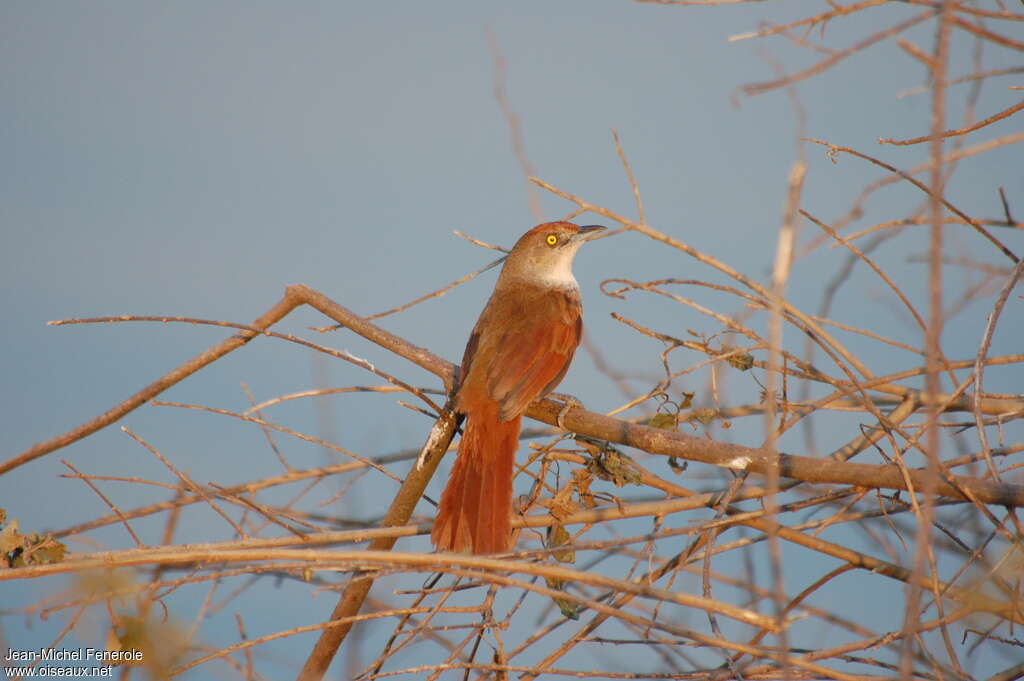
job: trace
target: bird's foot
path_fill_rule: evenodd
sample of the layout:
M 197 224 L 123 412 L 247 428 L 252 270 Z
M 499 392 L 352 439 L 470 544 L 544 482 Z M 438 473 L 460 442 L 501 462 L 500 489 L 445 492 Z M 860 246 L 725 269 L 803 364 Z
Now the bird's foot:
M 582 402 L 577 398 L 571 395 L 563 393 L 553 393 L 548 393 L 547 397 L 563 402 L 564 406 L 559 412 L 556 418 L 556 423 L 558 427 L 564 430 L 570 430 L 564 424 L 563 419 L 572 408 L 583 406 Z

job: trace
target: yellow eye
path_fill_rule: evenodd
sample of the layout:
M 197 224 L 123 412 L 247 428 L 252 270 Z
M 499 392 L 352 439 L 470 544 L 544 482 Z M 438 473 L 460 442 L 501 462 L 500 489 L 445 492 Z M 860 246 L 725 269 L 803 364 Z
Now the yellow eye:
M 554 246 L 559 242 L 558 236 L 554 234 L 551 234 L 546 237 L 546 243 L 550 246 Z

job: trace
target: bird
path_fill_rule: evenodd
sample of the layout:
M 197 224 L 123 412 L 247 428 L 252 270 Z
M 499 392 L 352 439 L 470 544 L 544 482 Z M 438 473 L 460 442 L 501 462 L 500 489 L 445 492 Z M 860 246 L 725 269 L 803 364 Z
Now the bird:
M 537 225 L 521 236 L 509 253 L 494 288 L 466 344 L 454 398 L 454 410 L 466 418 L 457 456 L 439 505 L 431 535 L 435 550 L 475 554 L 503 553 L 511 550 L 512 478 L 523 412 L 533 400 L 546 396 L 559 384 L 569 368 L 582 334 L 582 307 L 578 284 L 571 270 L 578 249 L 607 228 L 599 225 L 580 226 L 564 220 Z

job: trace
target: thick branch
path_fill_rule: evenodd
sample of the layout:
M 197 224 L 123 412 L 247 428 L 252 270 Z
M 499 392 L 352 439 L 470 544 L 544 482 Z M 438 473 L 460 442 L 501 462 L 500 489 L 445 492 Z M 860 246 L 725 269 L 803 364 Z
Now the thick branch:
M 426 350 L 382 329 L 309 287 L 300 284 L 287 287 L 283 298 L 251 324 L 251 329 L 241 331 L 197 355 L 99 416 L 65 433 L 34 445 L 20 454 L 0 463 L 0 475 L 42 456 L 80 440 L 117 421 L 190 375 L 250 341 L 285 317 L 296 307 L 305 303 L 317 309 L 346 328 L 441 377 L 449 391 L 454 377 L 454 365 Z
M 394 527 L 406 524 L 454 436 L 459 420 L 448 404 L 428 437 L 429 449 L 424 455 L 421 465 L 414 466 L 394 499 L 382 523 L 382 527 Z M 322 679 L 342 643 L 354 624 L 352 617 L 358 614 L 374 581 L 373 577 L 364 575 L 351 579 L 330 616 L 331 621 L 341 620 L 341 624 L 324 629 L 298 676 L 298 681 L 318 681 Z M 371 541 L 366 551 L 390 552 L 398 536 L 381 536 Z
M 580 408 L 573 408 L 561 419 L 564 425 L 578 433 L 658 454 L 767 475 L 774 459 L 767 451 L 636 424 L 587 411 Z M 779 453 L 779 475 L 811 483 L 844 484 L 872 488 L 907 490 L 907 482 L 897 466 L 861 464 Z M 970 477 L 954 476 L 948 480 L 940 481 L 936 491 L 938 495 L 961 500 L 968 498 L 960 490 L 965 490 L 984 503 L 1012 506 L 1024 506 L 1024 486 L 990 482 Z M 527 412 L 527 416 L 557 426 L 558 415 L 565 405 L 553 400 L 542 400 L 533 403 Z M 919 489 L 923 486 L 925 471 L 912 468 L 909 472 L 911 483 Z
M 101 429 L 119 420 L 129 413 L 198 370 L 247 343 L 258 335 L 257 331 L 241 331 L 203 352 L 171 371 L 122 402 L 95 418 L 63 434 L 34 445 L 17 456 L 0 463 L 0 475 L 42 456 L 84 438 Z M 297 299 L 287 290 L 285 296 L 267 312 L 252 323 L 252 327 L 260 331 L 265 330 L 283 318 L 302 301 Z

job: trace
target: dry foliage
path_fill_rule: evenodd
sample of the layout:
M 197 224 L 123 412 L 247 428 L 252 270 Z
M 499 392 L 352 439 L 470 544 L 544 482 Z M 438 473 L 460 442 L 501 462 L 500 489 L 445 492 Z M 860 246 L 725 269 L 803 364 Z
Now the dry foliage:
M 708 317 L 716 334 L 679 329 L 676 319 L 615 318 L 648 341 L 637 348 L 660 347 L 661 377 L 639 381 L 591 346 L 583 348 L 626 394 L 620 407 L 603 416 L 576 406 L 564 416 L 574 438 L 554 427 L 562 405 L 548 400 L 534 404 L 528 415 L 551 426 L 525 431 L 516 489 L 523 490 L 517 554 L 484 558 L 390 550 L 398 539 L 429 532 L 429 517 L 412 513 L 455 432 L 443 391 L 416 387 L 401 378 L 402 360 L 385 369 L 340 350 L 271 329 L 294 308 L 308 304 L 348 329 L 436 374 L 450 390 L 454 366 L 303 286 L 294 286 L 261 317 L 247 326 L 191 319 L 125 317 L 58 322 L 175 321 L 229 326 L 237 332 L 93 421 L 0 464 L 2 475 L 108 425 L 250 340 L 291 342 L 363 368 L 386 383 L 285 395 L 237 414 L 208 405 L 156 404 L 209 411 L 260 427 L 271 449 L 280 438 L 317 439 L 272 420 L 276 403 L 342 392 L 402 392 L 441 422 L 424 469 L 409 474 L 396 497 L 371 511 L 384 521 L 370 527 L 348 527 L 332 515 L 320 480 L 343 480 L 341 495 L 366 476 L 401 477 L 418 451 L 363 456 L 324 441 L 344 462 L 319 468 L 299 468 L 283 457 L 280 475 L 222 485 L 197 483 L 139 434 L 127 433 L 168 468 L 170 482 L 119 480 L 152 488 L 152 504 L 111 512 L 45 536 L 25 536 L 11 520 L 2 533 L 5 580 L 33 580 L 56 574 L 74 575 L 75 587 L 38 604 L 27 616 L 64 616 L 71 632 L 86 612 L 107 613 L 111 647 L 144 649 L 155 676 L 170 677 L 198 668 L 204 677 L 267 678 L 260 652 L 265 643 L 310 632 L 320 639 L 299 676 L 318 679 L 341 646 L 348 678 L 556 678 L 561 677 L 712 679 L 748 678 L 975 679 L 975 669 L 1006 669 L 993 680 L 1024 676 L 1022 641 L 1020 518 L 1024 485 L 1016 484 L 1024 395 L 985 391 L 989 372 L 1024 378 L 1024 354 L 990 355 L 1005 307 L 1020 304 L 1020 224 L 1001 189 L 1002 215 L 976 217 L 949 201 L 945 187 L 960 162 L 1024 140 L 1024 133 L 985 137 L 991 124 L 1020 113 L 1023 103 L 995 112 L 978 93 L 981 82 L 1023 70 L 985 71 L 981 54 L 990 49 L 1021 51 L 1024 16 L 1009 0 L 970 2 L 907 1 L 895 21 L 849 45 L 832 45 L 826 27 L 858 13 L 873 20 L 888 0 L 828 3 L 819 14 L 737 36 L 735 40 L 780 36 L 825 56 L 809 69 L 741 88 L 747 96 L 785 88 L 806 78 L 830 78 L 830 67 L 890 39 L 930 71 L 928 133 L 868 152 L 810 139 L 802 147 L 841 162 L 877 165 L 878 181 L 852 192 L 848 208 L 830 217 L 804 209 L 805 159 L 793 163 L 771 281 L 760 282 L 646 222 L 640 193 L 617 137 L 615 143 L 636 199 L 636 219 L 533 178 L 534 185 L 565 198 L 570 219 L 587 212 L 673 252 L 689 273 L 695 261 L 732 281 L 727 285 L 699 279 L 605 280 L 602 293 L 623 300 L 657 295 Z M 325 607 L 299 629 L 249 632 L 244 622 L 259 604 L 243 597 L 260 580 L 284 580 L 307 589 L 341 591 L 332 622 Z M 867 268 L 915 326 L 913 332 L 894 331 L 878 319 L 850 318 L 831 303 L 855 271 Z M 846 249 L 848 264 L 823 286 L 819 309 L 799 309 L 786 296 L 791 266 L 833 248 Z M 990 310 L 973 356 L 949 356 L 941 343 L 943 325 L 969 303 Z M 182 509 L 201 504 L 232 528 L 235 537 L 209 544 L 171 542 Z M 913 230 L 927 261 L 928 285 L 909 287 L 919 270 L 882 267 L 872 255 L 904 230 Z M 119 523 L 138 548 L 64 555 L 61 541 Z M 236 610 L 237 644 L 211 649 L 179 623 Z M 915 210 L 866 226 L 860 218 L 876 191 L 891 184 L 918 201 Z M 984 250 L 970 258 L 952 255 L 944 235 L 969 229 L 983 236 Z M 953 33 L 968 33 L 978 45 L 967 73 L 949 61 Z M 166 541 L 145 547 L 132 528 L 142 518 L 164 523 Z M 888 369 L 872 368 L 849 339 L 889 347 Z M 729 442 L 735 424 L 756 419 L 764 438 L 745 447 Z M 929 162 L 901 169 L 900 145 L 929 145 Z M 934 45 L 918 47 L 903 36 L 915 25 L 934 26 Z M 186 613 L 167 601 L 186 590 L 199 595 L 199 611 Z M 116 477 L 80 473 L 69 465 L 71 475 L 100 491 Z M 641 0 L 673 5 L 721 5 L 743 0 Z M 356 636 L 370 620 L 391 633 L 371 639 Z M 966 118 L 950 121 L 945 106 L 962 97 Z M 267 492 L 295 489 L 287 504 L 265 502 Z M 947 282 L 966 270 L 975 278 L 966 289 Z M 797 228 L 819 233 L 798 247 Z M 513 123 L 512 107 L 499 87 L 499 101 Z M 515 150 L 529 168 L 520 139 Z

